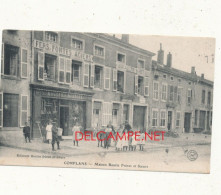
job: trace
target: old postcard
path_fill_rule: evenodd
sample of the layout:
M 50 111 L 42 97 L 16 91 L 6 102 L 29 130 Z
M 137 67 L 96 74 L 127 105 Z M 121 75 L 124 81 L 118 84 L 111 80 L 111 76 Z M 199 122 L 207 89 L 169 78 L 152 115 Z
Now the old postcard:
M 211 136 L 212 132 L 214 58 L 215 54 L 215 39 L 199 37 L 175 37 L 119 34 L 86 33 L 46 31 L 3 30 L 2 35 L 0 90 L 0 165 L 9 165 L 40 166 L 132 170 L 185 172 L 198 173 L 210 173 Z

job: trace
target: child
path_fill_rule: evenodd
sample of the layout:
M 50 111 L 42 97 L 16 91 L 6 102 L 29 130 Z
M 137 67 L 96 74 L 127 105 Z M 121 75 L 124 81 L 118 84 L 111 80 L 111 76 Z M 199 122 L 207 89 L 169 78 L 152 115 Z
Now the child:
M 122 146 L 124 152 L 126 150 L 127 152 L 128 144 L 129 144 L 128 139 L 128 131 L 125 129 L 123 132 L 124 136 L 122 140 Z M 124 133 L 125 133 L 125 134 L 124 135 Z
M 123 145 L 122 147 L 123 139 L 122 141 L 119 137 L 115 136 L 117 137 L 116 143 L 117 141 L 116 146 L 116 150 L 122 150 Z M 118 128 L 118 133 L 121 138 L 123 134 L 122 135 L 123 129 L 123 125 L 120 125 L 119 130 Z
M 143 151 L 144 150 L 145 140 L 145 136 L 144 131 L 141 131 L 141 133 L 139 139 L 140 139 L 139 143 L 140 151 Z
M 46 139 L 48 142 L 50 144 L 52 140 L 52 129 L 53 125 L 52 124 L 52 120 L 50 120 L 48 125 L 46 127 Z
M 25 122 L 25 127 L 23 129 L 23 135 L 24 133 L 26 144 L 27 142 L 27 137 L 29 141 L 29 143 L 31 143 L 30 138 L 30 127 L 29 127 L 27 122 Z
M 135 133 L 138 134 L 138 131 L 134 132 L 133 136 L 131 137 L 131 150 L 134 151 L 136 150 L 136 146 L 137 146 L 137 140 L 136 139 L 138 139 L 137 137 L 135 137 Z M 135 138 L 136 138 L 136 139 Z
M 73 135 L 73 143 L 75 147 L 75 142 L 78 147 L 78 139 L 80 139 L 80 137 L 79 133 L 81 130 L 81 125 L 80 127 L 78 120 L 75 125 L 74 125 L 72 129 Z

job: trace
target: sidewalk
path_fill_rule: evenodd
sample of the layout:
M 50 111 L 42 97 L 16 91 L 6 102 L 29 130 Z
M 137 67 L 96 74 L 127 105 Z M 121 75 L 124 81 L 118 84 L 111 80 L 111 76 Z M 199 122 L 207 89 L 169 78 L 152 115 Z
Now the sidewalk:
M 79 147 L 73 145 L 72 140 L 66 139 L 60 142 L 61 150 L 53 151 L 51 144 L 43 143 L 41 139 L 35 139 L 30 143 L 25 143 L 24 138 L 17 139 L 13 140 L 9 140 L 4 138 L 5 139 L 0 139 L 0 146 L 4 146 L 18 149 L 49 154 L 55 154 L 61 156 L 73 156 L 93 154 L 97 154 L 107 152 L 116 152 L 114 144 L 108 149 L 103 148 L 98 146 L 98 141 L 79 141 Z M 148 152 L 155 151 L 159 149 L 165 148 L 176 147 L 184 147 L 198 145 L 209 145 L 211 142 L 211 136 L 202 134 L 194 134 L 188 133 L 190 134 L 183 134 L 179 136 L 181 137 L 175 138 L 169 137 L 165 137 L 164 140 L 159 141 L 147 140 L 145 147 L 145 151 Z M 55 148 L 56 150 L 56 143 Z

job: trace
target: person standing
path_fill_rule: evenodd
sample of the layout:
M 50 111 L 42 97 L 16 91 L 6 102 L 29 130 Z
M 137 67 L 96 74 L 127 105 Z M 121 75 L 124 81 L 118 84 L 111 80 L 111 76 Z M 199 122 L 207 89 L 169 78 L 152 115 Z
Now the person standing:
M 53 124 L 52 126 L 52 121 L 51 119 L 46 127 L 46 139 L 50 145 L 52 138 L 52 130 Z
M 75 147 L 75 142 L 78 147 L 78 141 L 80 138 L 80 134 L 76 132 L 81 132 L 81 128 L 82 128 L 79 123 L 78 120 L 75 125 L 74 125 L 72 129 L 73 135 L 73 143 Z
M 27 142 L 27 138 L 29 141 L 29 143 L 31 143 L 30 138 L 30 125 L 29 127 L 27 122 L 25 122 L 25 127 L 23 127 L 23 133 L 25 138 L 26 144 Z
M 54 147 L 55 141 L 57 144 L 57 148 L 59 151 L 60 147 L 59 143 L 60 144 L 58 137 L 58 128 L 56 122 L 53 122 L 52 129 L 52 150 L 55 151 Z
M 112 133 L 113 137 L 115 135 L 115 131 L 111 121 L 109 121 L 109 123 L 106 128 L 105 131 L 106 135 L 105 133 L 104 148 L 108 148 L 107 149 L 111 146 L 111 139 L 113 138 L 109 138 L 109 134 Z

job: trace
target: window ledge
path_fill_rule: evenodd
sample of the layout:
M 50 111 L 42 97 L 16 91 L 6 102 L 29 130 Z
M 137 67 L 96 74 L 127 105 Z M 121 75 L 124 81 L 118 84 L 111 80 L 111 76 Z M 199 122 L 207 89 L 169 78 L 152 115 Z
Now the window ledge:
M 21 79 L 16 76 L 8 75 L 1 74 L 1 78 L 5 79 L 14 80 L 20 81 Z

